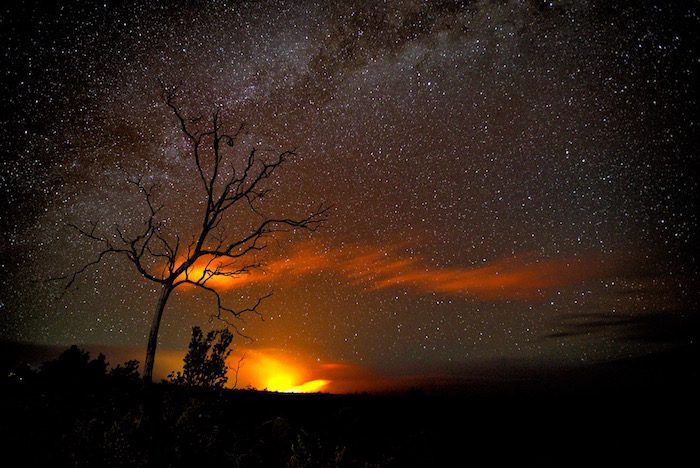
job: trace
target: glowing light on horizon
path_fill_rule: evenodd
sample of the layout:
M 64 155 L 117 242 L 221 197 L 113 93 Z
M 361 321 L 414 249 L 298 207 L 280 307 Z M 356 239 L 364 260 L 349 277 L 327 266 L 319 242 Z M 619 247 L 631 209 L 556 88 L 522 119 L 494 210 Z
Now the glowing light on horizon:
M 290 374 L 283 373 L 281 374 L 276 374 L 269 378 L 265 387 L 268 391 L 288 392 L 291 387 L 292 389 L 295 385 L 295 381 L 294 377 Z
M 240 381 L 243 386 L 250 386 L 258 389 L 286 393 L 306 393 L 319 392 L 328 386 L 333 380 L 326 378 L 311 378 L 319 375 L 312 375 L 312 371 L 278 350 L 268 349 L 266 350 L 251 350 L 246 353 L 244 364 L 240 370 Z
M 312 380 L 288 389 L 283 392 L 290 393 L 311 393 L 318 392 L 330 384 L 331 380 L 321 379 L 315 379 L 317 380 Z

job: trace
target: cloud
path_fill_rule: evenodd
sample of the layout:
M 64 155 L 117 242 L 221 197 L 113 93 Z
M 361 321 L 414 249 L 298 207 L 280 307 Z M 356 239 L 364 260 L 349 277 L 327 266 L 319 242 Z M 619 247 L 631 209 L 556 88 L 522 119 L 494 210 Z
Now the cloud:
M 269 260 L 262 267 L 254 268 L 236 275 L 227 276 L 226 274 L 240 269 L 241 265 L 234 264 L 218 261 L 211 261 L 211 258 L 203 258 L 187 271 L 187 275 L 183 274 L 180 279 L 188 278 L 195 281 L 204 279 L 207 286 L 213 287 L 222 290 L 236 289 L 260 283 L 275 283 L 294 280 L 315 272 L 331 269 L 332 256 L 320 254 L 318 250 L 313 248 L 311 242 L 298 247 L 285 257 Z M 219 269 L 224 274 L 218 275 L 212 275 L 205 272 Z
M 374 283 L 374 289 L 402 286 L 428 293 L 440 293 L 494 300 L 526 299 L 536 299 L 549 290 L 564 288 L 576 285 L 592 279 L 600 279 L 610 274 L 599 259 L 584 259 L 577 257 L 554 259 L 532 259 L 530 255 L 497 260 L 483 265 L 465 268 L 431 268 L 415 264 L 406 270 L 386 273 L 380 267 L 381 275 Z
M 267 262 L 263 268 L 231 277 L 224 276 L 213 278 L 208 284 L 226 291 L 260 283 L 277 285 L 295 283 L 311 275 L 321 273 L 338 275 L 348 284 L 371 291 L 393 288 L 402 288 L 417 293 L 436 293 L 485 300 L 535 300 L 544 296 L 550 291 L 575 286 L 591 280 L 600 280 L 623 273 L 627 266 L 626 262 L 612 261 L 600 255 L 575 256 L 552 258 L 541 258 L 531 254 L 524 254 L 503 258 L 466 267 L 438 267 L 419 256 L 410 254 L 406 244 L 383 246 L 361 246 L 355 245 L 333 248 L 328 248 L 312 242 L 307 242 L 295 248 L 283 258 L 277 258 Z

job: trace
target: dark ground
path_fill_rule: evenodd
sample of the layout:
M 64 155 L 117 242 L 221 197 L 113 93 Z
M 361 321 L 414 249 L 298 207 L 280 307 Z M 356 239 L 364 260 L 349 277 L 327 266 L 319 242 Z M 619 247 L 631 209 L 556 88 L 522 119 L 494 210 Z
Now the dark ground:
M 269 466 L 278 467 L 397 466 L 694 466 L 697 461 L 697 347 L 693 345 L 672 352 L 573 370 L 488 385 L 460 385 L 435 390 L 376 395 L 283 394 L 241 390 L 213 391 L 158 383 L 147 392 L 130 368 L 112 371 L 99 359 L 86 360 L 76 353 L 73 360 L 44 365 L 40 371 L 18 368 L 3 370 L 1 407 L 2 466 Z M 149 409 L 145 417 L 143 401 Z

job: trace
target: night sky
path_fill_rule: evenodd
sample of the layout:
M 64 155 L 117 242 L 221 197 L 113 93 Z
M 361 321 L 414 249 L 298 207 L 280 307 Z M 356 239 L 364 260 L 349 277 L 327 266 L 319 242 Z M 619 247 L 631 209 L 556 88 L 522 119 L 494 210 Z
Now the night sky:
M 159 81 L 179 86 L 177 101 L 187 115 L 209 115 L 218 108 L 233 130 L 246 123 L 237 154 L 246 155 L 251 146 L 277 151 L 296 148 L 297 155 L 267 185 L 275 190 L 260 207 L 265 214 L 306 215 L 322 203 L 332 205 L 328 220 L 318 232 L 287 233 L 268 243 L 262 271 L 218 285 L 229 305 L 244 306 L 273 291 L 261 309 L 264 321 L 253 315 L 237 325 L 253 341 L 239 340 L 239 351 L 248 351 L 249 369 L 280 364 L 298 370 L 288 387 L 310 380 L 330 380 L 330 390 L 365 389 L 378 382 L 462 377 L 477 369 L 514 365 L 538 368 L 595 363 L 659 352 L 692 336 L 676 332 L 686 320 L 696 323 L 698 269 L 692 246 L 697 240 L 697 180 L 690 168 L 696 157 L 700 6 L 692 1 L 404 1 L 390 2 L 169 2 L 168 7 L 145 2 L 12 2 L 0 11 L 3 99 L 0 131 L 2 208 L 0 334 L 6 340 L 50 345 L 85 344 L 97 349 L 131 349 L 141 361 L 158 290 L 119 257 L 88 270 L 63 297 L 62 283 L 46 279 L 67 274 L 93 258 L 97 249 L 66 226 L 94 221 L 105 234 L 116 224 L 135 230 L 146 216 L 142 198 L 124 179 L 125 172 L 158 184 L 166 223 L 186 237 L 199 223 L 203 197 L 177 121 L 163 101 Z M 167 305 L 160 336 L 161 368 L 177 366 L 174 356 L 185 351 L 192 325 L 219 328 L 212 296 L 182 288 Z M 256 215 L 242 211 L 228 225 L 244 229 Z

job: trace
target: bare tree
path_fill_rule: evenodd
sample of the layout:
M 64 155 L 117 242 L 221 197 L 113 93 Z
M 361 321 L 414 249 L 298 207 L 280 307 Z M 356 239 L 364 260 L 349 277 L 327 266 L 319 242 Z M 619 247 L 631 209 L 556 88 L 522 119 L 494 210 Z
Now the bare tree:
M 176 102 L 176 88 L 169 88 L 162 84 L 163 99 L 176 118 L 180 129 L 188 144 L 188 155 L 191 159 L 205 199 L 201 221 L 190 241 L 183 244 L 181 235 L 165 225 L 162 214 L 164 205 L 156 203 L 157 185 L 146 183 L 145 177 L 127 178 L 127 182 L 143 195 L 147 211 L 143 226 L 137 233 L 131 233 L 117 225 L 111 234 L 99 233 L 98 222 L 87 222 L 88 226 L 69 225 L 82 237 L 99 245 L 99 252 L 95 258 L 62 279 L 67 280 L 65 290 L 69 289 L 80 275 L 110 255 L 116 255 L 129 261 L 144 278 L 160 285 L 160 294 L 154 311 L 146 352 L 143 377 L 145 382 L 151 383 L 159 329 L 164 310 L 173 291 L 180 286 L 188 284 L 212 294 L 216 302 L 216 317 L 235 327 L 227 318 L 238 318 L 247 313 L 259 314 L 258 308 L 267 296 L 260 297 L 255 304 L 237 309 L 225 305 L 221 295 L 211 280 L 221 276 L 233 277 L 247 273 L 262 266 L 252 258 L 254 253 L 263 249 L 268 238 L 278 232 L 296 229 L 315 230 L 327 217 L 328 207 L 321 205 L 307 215 L 296 218 L 265 217 L 258 208 L 258 202 L 271 191 L 264 184 L 282 164 L 295 154 L 294 149 L 270 154 L 252 147 L 245 155 L 236 157 L 234 151 L 243 130 L 243 124 L 233 133 L 227 133 L 218 109 L 208 119 L 186 117 Z M 241 207 L 254 214 L 259 220 L 242 234 L 233 235 L 227 214 Z

